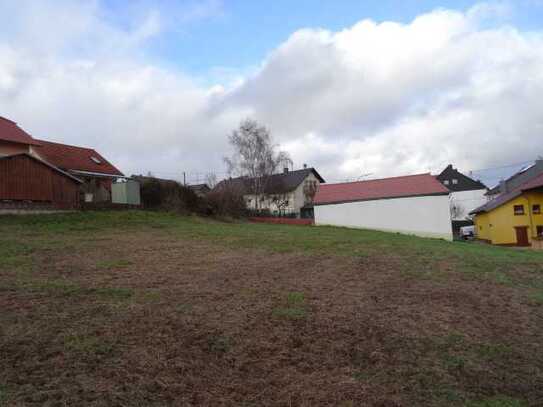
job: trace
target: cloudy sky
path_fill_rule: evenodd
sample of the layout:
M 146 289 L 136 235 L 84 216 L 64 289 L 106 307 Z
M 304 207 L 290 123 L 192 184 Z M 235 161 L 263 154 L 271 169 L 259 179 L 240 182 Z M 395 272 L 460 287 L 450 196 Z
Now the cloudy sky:
M 270 128 L 277 143 L 291 154 L 297 168 L 308 162 L 330 181 L 353 179 L 370 172 L 372 177 L 439 171 L 450 162 L 466 172 L 526 162 L 543 154 L 543 0 L 525 0 L 476 3 L 465 1 L 390 0 L 381 2 L 284 0 L 267 3 L 240 0 L 134 1 L 0 0 L 0 115 L 12 119 L 37 138 L 95 147 L 127 174 L 152 172 L 162 177 L 179 177 L 184 170 L 192 181 L 208 172 L 225 173 L 222 157 L 229 152 L 226 135 L 246 117 L 255 118 Z M 478 172 L 492 183 L 495 173 Z

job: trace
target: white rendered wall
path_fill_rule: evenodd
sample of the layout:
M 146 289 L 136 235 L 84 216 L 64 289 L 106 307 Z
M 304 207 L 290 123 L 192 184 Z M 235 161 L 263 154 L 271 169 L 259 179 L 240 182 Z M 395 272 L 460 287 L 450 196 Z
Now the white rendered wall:
M 455 192 L 451 192 L 450 197 L 451 212 L 452 220 L 464 220 L 469 219 L 469 213 L 473 210 L 487 203 L 488 199 L 485 195 L 487 189 L 482 189 L 480 190 L 465 191 Z
M 448 194 L 447 195 L 429 196 L 387 199 L 315 206 L 315 224 L 320 225 L 328 225 L 370 229 L 392 232 L 397 232 L 425 237 L 431 237 L 452 240 L 452 229 Z

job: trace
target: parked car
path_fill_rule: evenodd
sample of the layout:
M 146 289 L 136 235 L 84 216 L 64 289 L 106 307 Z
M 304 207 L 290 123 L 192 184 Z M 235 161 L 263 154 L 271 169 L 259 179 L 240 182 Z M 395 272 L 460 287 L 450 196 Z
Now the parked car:
M 475 236 L 475 226 L 471 225 L 472 226 L 464 226 L 460 228 L 460 237 L 464 240 L 470 240 L 474 238 Z

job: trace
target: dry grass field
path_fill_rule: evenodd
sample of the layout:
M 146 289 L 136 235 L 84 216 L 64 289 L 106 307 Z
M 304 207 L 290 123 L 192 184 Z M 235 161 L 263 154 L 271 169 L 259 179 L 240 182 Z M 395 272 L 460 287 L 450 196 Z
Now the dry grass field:
M 0 405 L 15 406 L 435 406 L 508 407 L 543 405 L 543 253 L 466 243 L 455 243 L 361 230 L 219 222 L 197 218 L 147 212 L 85 213 L 80 214 L 0 218 Z

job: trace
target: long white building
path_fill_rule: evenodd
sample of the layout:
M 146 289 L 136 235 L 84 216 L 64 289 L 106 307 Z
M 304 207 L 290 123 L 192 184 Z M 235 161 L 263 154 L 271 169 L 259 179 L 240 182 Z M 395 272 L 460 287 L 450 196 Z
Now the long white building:
M 450 191 L 429 173 L 416 175 L 338 184 L 324 184 L 320 186 L 315 199 L 315 224 L 320 225 L 329 225 L 370 229 L 452 240 L 452 230 L 449 197 Z

